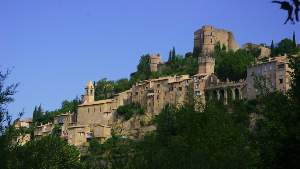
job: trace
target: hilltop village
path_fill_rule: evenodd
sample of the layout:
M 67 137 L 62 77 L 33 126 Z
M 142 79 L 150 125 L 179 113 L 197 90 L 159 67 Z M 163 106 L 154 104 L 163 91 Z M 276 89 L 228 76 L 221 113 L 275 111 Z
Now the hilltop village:
M 87 145 L 89 140 L 96 139 L 103 142 L 114 134 L 123 136 L 127 138 L 138 139 L 142 137 L 147 133 L 156 129 L 153 120 L 167 104 L 178 106 L 182 105 L 189 101 L 189 97 L 192 96 L 199 106 L 203 105 L 209 100 L 218 100 L 222 102 L 226 105 L 232 100 L 255 99 L 260 91 L 254 86 L 258 79 L 264 79 L 264 84 L 268 91 L 282 91 L 284 94 L 290 87 L 290 77 L 289 72 L 288 59 L 286 55 L 271 57 L 271 51 L 269 47 L 263 45 L 249 44 L 244 45 L 242 48 L 253 46 L 260 49 L 260 53 L 257 61 L 247 68 L 247 78 L 236 81 L 222 80 L 215 75 L 215 59 L 214 54 L 216 45 L 219 44 L 227 50 L 235 51 L 241 48 L 235 40 L 233 33 L 227 30 L 219 29 L 212 26 L 204 26 L 194 33 L 194 49 L 199 49 L 198 62 L 198 73 L 193 75 L 178 75 L 161 77 L 137 82 L 132 85 L 130 89 L 114 95 L 111 99 L 101 100 L 95 100 L 95 87 L 93 81 L 89 81 L 85 88 L 82 103 L 78 107 L 77 112 L 69 112 L 56 116 L 53 122 L 37 126 L 34 131 L 34 138 L 38 139 L 51 134 L 55 126 L 60 126 L 60 134 L 62 138 L 66 139 L 68 143 L 79 147 Z M 144 112 L 133 116 L 127 119 L 117 113 L 119 107 L 131 104 L 135 104 L 139 105 L 143 108 Z M 150 68 L 151 72 L 159 72 L 164 67 L 165 63 L 158 54 L 150 56 Z M 15 127 L 28 127 L 32 121 L 28 120 L 20 120 L 15 123 Z M 29 134 L 26 137 L 18 138 L 18 142 L 24 144 L 31 139 Z

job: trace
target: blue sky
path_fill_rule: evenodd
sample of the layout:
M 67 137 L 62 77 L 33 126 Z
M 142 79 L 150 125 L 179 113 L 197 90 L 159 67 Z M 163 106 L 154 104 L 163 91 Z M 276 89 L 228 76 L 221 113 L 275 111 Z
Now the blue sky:
M 160 53 L 165 60 L 169 51 L 174 45 L 178 53 L 183 54 L 192 50 L 193 46 L 193 32 L 205 24 L 209 24 L 232 31 L 240 45 L 247 42 L 262 43 L 269 43 L 273 40 L 278 41 L 286 37 L 291 37 L 293 31 L 300 30 L 299 25 L 283 25 L 286 15 L 277 5 L 271 4 L 269 0 L 178 0 L 37 0 L 0 0 L 0 69 L 14 68 L 8 82 L 20 82 L 18 92 L 15 96 L 15 102 L 9 105 L 9 111 L 14 114 L 24 109 L 26 117 L 30 117 L 35 105 L 42 104 L 47 111 L 58 108 L 63 100 L 74 98 L 81 95 L 88 80 L 98 80 L 105 77 L 115 80 L 124 77 L 128 77 L 130 73 L 135 71 L 140 55 L 150 53 Z M 299 31 L 296 38 L 300 41 Z

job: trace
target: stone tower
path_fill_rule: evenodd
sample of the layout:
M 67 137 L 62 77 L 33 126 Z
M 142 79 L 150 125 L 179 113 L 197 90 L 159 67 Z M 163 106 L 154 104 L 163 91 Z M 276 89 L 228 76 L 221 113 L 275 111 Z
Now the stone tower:
M 215 60 L 213 55 L 215 46 L 219 42 L 221 46 L 225 46 L 227 50 L 237 50 L 239 47 L 234 38 L 233 34 L 229 31 L 215 28 L 212 26 L 203 26 L 203 27 L 194 33 L 194 48 L 198 50 L 200 52 L 198 58 L 199 64 L 198 73 L 201 74 L 210 74 L 214 73 Z
M 155 72 L 159 71 L 159 65 L 162 65 L 163 63 L 161 59 L 160 54 L 154 54 L 156 55 L 151 55 L 150 58 L 150 70 L 151 72 Z
M 212 57 L 208 55 L 206 55 L 202 57 L 198 57 L 198 73 L 201 74 L 213 74 L 214 72 L 215 63 L 215 59 Z
M 84 103 L 93 102 L 94 102 L 94 95 L 95 91 L 93 82 L 91 81 L 89 81 L 85 89 L 84 102 Z

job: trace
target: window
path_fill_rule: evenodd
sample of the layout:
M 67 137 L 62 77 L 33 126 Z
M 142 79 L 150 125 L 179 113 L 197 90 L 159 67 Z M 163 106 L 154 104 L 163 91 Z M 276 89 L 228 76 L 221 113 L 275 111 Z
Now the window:
M 95 111 L 95 106 L 94 108 L 94 113 Z
M 90 90 L 90 95 L 93 95 L 93 90 Z
M 279 66 L 278 64 L 278 69 L 280 69 L 284 68 L 284 64 L 280 64 Z
M 157 88 L 161 87 L 160 86 L 160 84 L 157 84 Z
M 88 109 L 88 114 L 89 112 L 89 107 Z
M 279 79 L 280 84 L 282 84 L 283 83 L 283 79 Z
M 179 91 L 182 91 L 182 87 L 179 87 Z

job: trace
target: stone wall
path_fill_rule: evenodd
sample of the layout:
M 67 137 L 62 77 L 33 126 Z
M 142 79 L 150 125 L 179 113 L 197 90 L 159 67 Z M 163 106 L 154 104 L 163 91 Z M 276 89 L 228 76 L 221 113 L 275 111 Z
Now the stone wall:
M 197 30 L 194 34 L 194 48 L 198 48 L 201 52 L 200 56 L 201 55 L 211 55 L 213 54 L 215 45 L 219 42 L 223 47 L 223 45 L 225 46 L 227 50 L 236 50 L 240 47 L 239 46 L 235 40 L 233 33 L 229 31 L 221 29 L 214 28 L 213 26 L 203 26 L 201 29 Z

